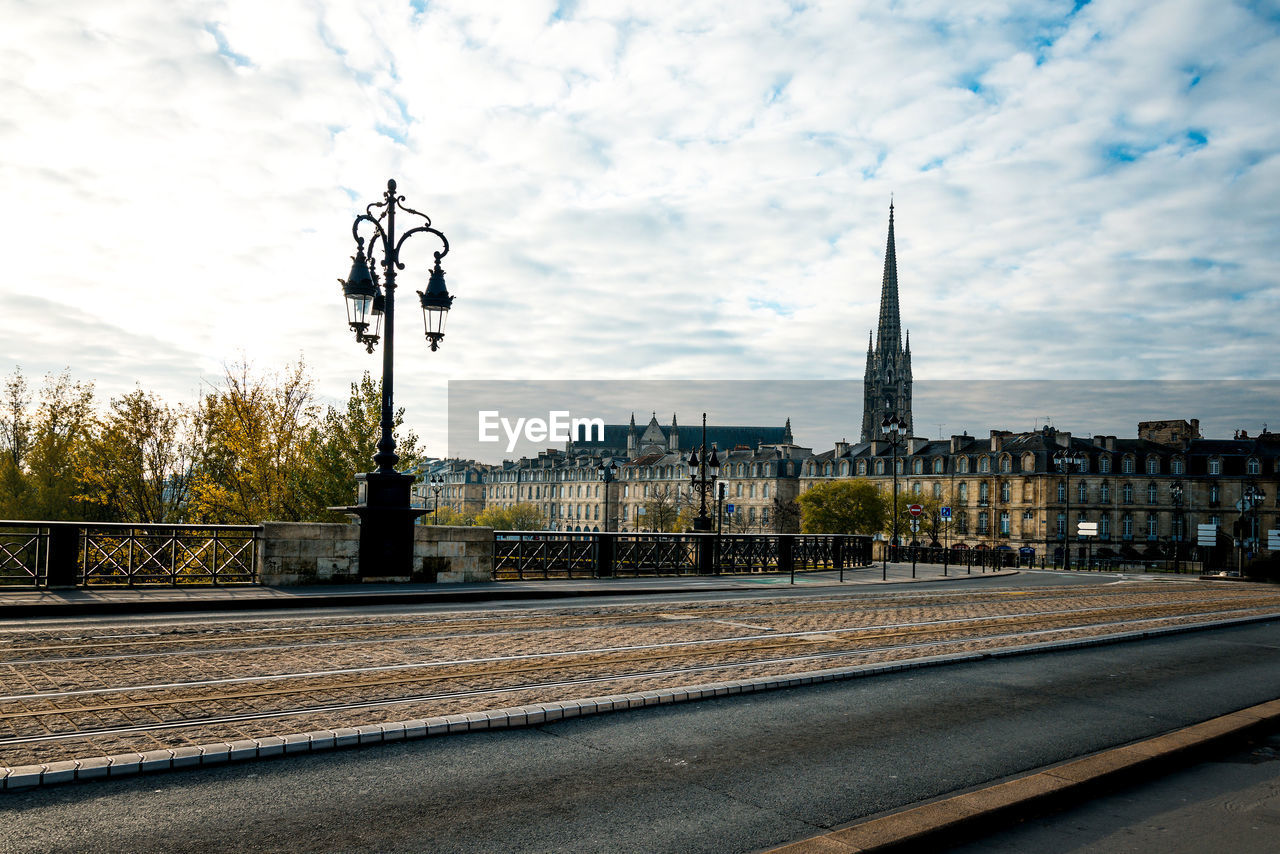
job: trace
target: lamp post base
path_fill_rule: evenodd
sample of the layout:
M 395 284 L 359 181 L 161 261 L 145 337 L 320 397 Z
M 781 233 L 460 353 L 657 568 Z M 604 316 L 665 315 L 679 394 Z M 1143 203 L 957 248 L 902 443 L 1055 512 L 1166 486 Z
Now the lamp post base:
M 386 474 L 371 472 L 356 475 L 359 504 L 349 507 L 331 508 L 358 517 L 360 525 L 359 556 L 359 575 L 362 579 L 377 578 L 412 578 L 414 574 L 413 559 L 414 521 L 429 511 L 411 506 L 410 499 L 414 476 L 395 473 Z
M 714 529 L 713 521 L 708 517 L 704 516 L 694 517 L 692 528 L 694 532 L 712 532 Z

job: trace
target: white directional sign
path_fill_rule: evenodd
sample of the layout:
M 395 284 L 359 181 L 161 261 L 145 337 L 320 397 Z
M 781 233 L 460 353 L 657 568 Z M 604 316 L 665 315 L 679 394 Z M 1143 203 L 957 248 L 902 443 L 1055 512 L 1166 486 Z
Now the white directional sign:
M 1078 534 L 1082 536 L 1097 536 L 1098 532 L 1098 523 L 1081 521 L 1082 522 L 1078 522 Z
M 1270 529 L 1268 532 L 1268 549 L 1274 551 L 1280 551 L 1280 530 L 1274 529 Z
M 919 522 L 914 519 L 911 522 L 911 532 L 919 532 Z
M 1199 524 L 1197 527 L 1197 546 L 1216 546 L 1217 542 L 1217 529 L 1215 525 L 1211 524 Z

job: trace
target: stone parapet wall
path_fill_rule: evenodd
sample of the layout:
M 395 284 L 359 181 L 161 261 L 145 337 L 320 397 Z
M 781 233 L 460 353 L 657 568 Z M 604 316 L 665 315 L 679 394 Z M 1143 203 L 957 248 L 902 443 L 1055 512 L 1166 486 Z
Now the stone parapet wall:
M 448 583 L 493 581 L 494 557 L 494 533 L 493 528 L 457 526 L 423 526 L 415 526 L 414 559 L 415 581 Z
M 258 550 L 258 579 L 264 586 L 357 583 L 361 581 L 359 570 L 359 525 L 340 523 L 295 523 L 265 522 Z M 493 530 L 489 528 L 433 526 L 415 526 L 412 581 L 450 583 L 489 581 L 493 579 Z

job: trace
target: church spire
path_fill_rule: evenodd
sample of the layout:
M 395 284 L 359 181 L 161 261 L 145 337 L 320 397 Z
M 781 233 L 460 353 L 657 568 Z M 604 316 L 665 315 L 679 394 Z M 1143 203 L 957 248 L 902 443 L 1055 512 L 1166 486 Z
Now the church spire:
M 901 340 L 895 243 L 894 236 L 894 207 L 891 201 L 889 212 L 889 223 L 883 274 L 878 333 L 878 350 L 899 349 Z

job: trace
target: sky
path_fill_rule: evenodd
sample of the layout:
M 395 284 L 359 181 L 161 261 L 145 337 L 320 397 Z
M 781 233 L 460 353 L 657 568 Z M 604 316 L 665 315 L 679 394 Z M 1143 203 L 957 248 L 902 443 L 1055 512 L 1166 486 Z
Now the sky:
M 351 222 L 395 178 L 408 206 L 428 214 L 452 245 L 444 266 L 455 301 L 440 351 L 426 349 L 417 301 L 437 245 L 420 234 L 404 243 L 395 362 L 397 402 L 432 451 L 444 449 L 448 380 L 857 380 L 863 376 L 866 337 L 877 317 L 889 201 L 894 201 L 902 325 L 910 331 L 916 381 L 1183 380 L 1204 382 L 1205 401 L 1170 395 L 1163 418 L 1196 417 L 1217 407 L 1213 381 L 1279 381 L 1280 255 L 1280 3 L 1171 0 L 1164 2 L 643 2 L 335 2 L 0 1 L 0 170 L 7 272 L 0 286 L 0 374 L 62 371 L 95 383 L 100 402 L 140 387 L 189 403 L 237 360 L 266 372 L 303 357 L 325 402 L 345 399 L 349 383 L 382 364 L 350 338 L 338 281 L 350 270 Z M 1078 434 L 1111 432 L 1121 402 L 1091 403 L 1072 395 L 1037 413 Z M 998 398 L 987 417 L 937 408 L 915 417 L 949 432 L 1028 428 L 1029 415 L 1002 415 Z M 1259 382 L 1257 406 L 1210 421 L 1215 432 L 1280 424 L 1278 386 Z M 1157 383 L 1135 412 L 1159 411 L 1166 400 Z M 671 411 L 667 401 L 624 401 L 625 409 Z

